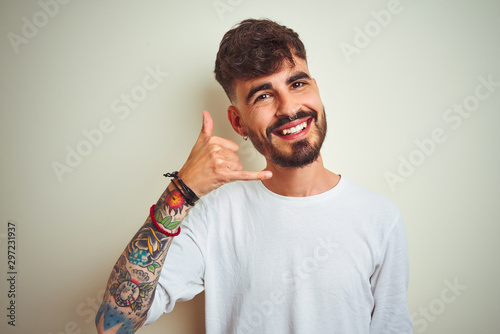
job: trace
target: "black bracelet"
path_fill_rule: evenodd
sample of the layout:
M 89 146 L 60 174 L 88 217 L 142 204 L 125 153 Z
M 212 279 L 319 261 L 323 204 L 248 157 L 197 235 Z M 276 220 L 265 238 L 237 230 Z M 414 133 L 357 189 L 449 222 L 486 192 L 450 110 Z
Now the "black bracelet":
M 193 205 L 191 201 L 178 186 L 174 180 L 170 181 L 172 182 L 177 190 L 186 201 L 188 204 L 192 206 Z
M 162 174 L 166 177 L 171 177 L 178 180 L 179 186 L 172 180 L 173 183 L 176 188 L 190 206 L 194 206 L 194 205 L 199 199 L 199 197 L 195 194 L 193 190 L 186 185 L 178 175 L 178 171 L 175 171 L 171 173 Z

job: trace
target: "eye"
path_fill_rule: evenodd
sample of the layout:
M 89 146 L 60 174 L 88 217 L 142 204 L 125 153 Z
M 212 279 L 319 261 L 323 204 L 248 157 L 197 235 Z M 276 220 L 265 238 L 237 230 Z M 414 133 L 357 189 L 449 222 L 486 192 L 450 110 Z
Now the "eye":
M 255 102 L 258 102 L 266 99 L 270 97 L 270 94 L 266 93 L 262 94 L 260 94 L 255 100 Z
M 298 82 L 293 82 L 291 85 L 292 88 L 299 88 L 305 85 L 305 82 L 304 82 L 296 81 Z

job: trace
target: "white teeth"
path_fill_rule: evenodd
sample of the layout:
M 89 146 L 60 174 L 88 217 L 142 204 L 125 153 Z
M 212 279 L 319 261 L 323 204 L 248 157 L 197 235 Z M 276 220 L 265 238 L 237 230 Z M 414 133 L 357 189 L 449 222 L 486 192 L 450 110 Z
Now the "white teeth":
M 293 134 L 299 133 L 301 131 L 305 128 L 307 127 L 307 121 L 304 122 L 294 127 L 287 129 L 282 130 L 282 135 Z

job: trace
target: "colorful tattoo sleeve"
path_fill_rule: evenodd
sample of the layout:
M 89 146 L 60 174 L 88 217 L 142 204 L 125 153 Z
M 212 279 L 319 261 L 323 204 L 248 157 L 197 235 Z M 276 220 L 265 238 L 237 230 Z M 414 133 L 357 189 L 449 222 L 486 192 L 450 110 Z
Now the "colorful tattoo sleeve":
M 162 266 L 167 252 L 173 238 L 165 235 L 158 231 L 152 222 L 149 216 L 145 223 L 134 236 L 116 263 L 109 278 L 103 302 L 96 317 L 96 325 L 99 330 L 122 334 L 134 333 L 146 320 L 148 310 L 152 302 Z M 189 208 L 185 200 L 177 190 L 170 185 L 160 198 L 155 206 L 155 219 L 167 229 L 174 232 L 188 212 Z

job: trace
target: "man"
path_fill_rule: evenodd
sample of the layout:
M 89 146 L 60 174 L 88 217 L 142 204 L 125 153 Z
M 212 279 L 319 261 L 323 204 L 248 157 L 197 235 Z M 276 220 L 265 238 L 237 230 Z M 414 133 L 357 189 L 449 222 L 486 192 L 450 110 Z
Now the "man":
M 408 264 L 406 238 L 398 209 L 386 199 L 324 168 L 320 151 L 326 132 L 326 119 L 317 84 L 309 72 L 304 47 L 297 34 L 290 29 L 268 20 L 246 20 L 224 35 L 216 60 L 215 75 L 231 101 L 228 111 L 229 120 L 236 133 L 249 138 L 268 163 L 264 171 L 245 172 L 236 154 L 237 144 L 226 139 L 212 136 L 213 123 L 209 113 L 203 111 L 203 126 L 198 139 L 185 163 L 151 211 L 149 217 L 123 252 L 111 274 L 104 299 L 96 318 L 99 333 L 132 333 L 145 323 L 151 323 L 163 313 L 171 311 L 177 301 L 188 300 L 205 289 L 207 333 L 394 333 L 401 334 L 413 332 L 407 305 Z

